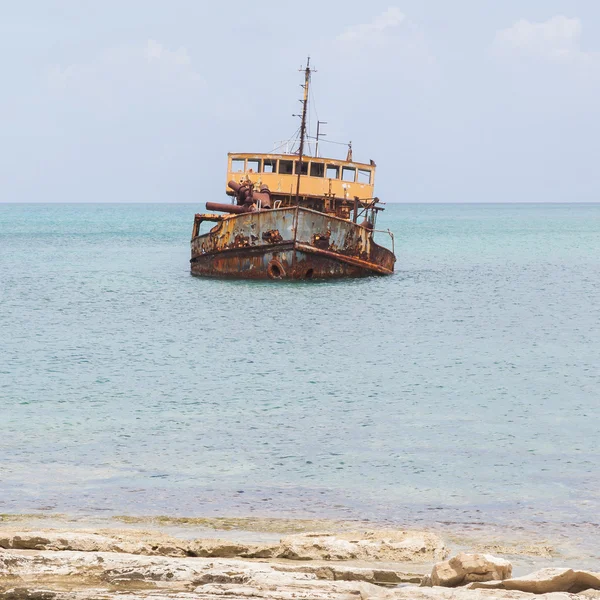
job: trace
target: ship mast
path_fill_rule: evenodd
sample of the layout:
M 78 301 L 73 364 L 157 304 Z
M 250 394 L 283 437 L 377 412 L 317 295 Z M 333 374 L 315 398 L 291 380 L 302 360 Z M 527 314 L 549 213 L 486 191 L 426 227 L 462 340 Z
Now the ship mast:
M 303 163 L 304 144 L 306 133 L 306 129 L 307 109 L 309 93 L 310 77 L 312 71 L 310 68 L 310 57 L 308 57 L 305 72 L 305 82 L 303 86 L 304 90 L 303 104 L 303 108 L 301 120 L 300 137 L 299 155 L 297 179 L 296 196 L 296 205 L 300 204 L 299 203 L 301 176 Z

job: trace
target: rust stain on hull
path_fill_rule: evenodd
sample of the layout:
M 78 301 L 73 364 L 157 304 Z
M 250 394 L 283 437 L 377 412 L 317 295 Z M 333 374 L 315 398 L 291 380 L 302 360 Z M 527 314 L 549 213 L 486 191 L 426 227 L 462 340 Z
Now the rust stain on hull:
M 194 236 L 192 243 L 191 271 L 193 275 L 243 279 L 284 279 L 289 280 L 328 279 L 377 275 L 388 275 L 393 273 L 395 258 L 391 251 L 374 243 L 371 230 L 349 221 L 301 207 L 292 207 L 225 216 L 209 233 Z

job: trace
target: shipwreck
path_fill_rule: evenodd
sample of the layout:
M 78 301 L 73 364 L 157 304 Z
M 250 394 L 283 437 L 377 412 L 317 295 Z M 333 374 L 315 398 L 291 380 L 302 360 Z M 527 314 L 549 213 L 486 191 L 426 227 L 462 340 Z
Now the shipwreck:
M 269 154 L 228 153 L 226 194 L 231 197 L 231 203 L 206 202 L 207 213 L 195 214 L 191 245 L 191 271 L 192 275 L 224 278 L 290 280 L 325 279 L 393 274 L 395 261 L 393 233 L 376 228 L 377 214 L 384 209 L 379 199 L 374 196 L 375 162 L 361 163 L 353 161 L 351 143 L 345 161 L 318 156 L 319 122 L 315 139 L 307 135 L 307 111 L 312 70 L 308 59 L 304 74 L 302 110 L 297 150 Z M 375 242 L 375 233 L 388 236 L 390 249 Z M 310 153 L 311 140 L 315 140 L 314 155 Z M 209 231 L 202 232 L 204 223 L 209 223 Z

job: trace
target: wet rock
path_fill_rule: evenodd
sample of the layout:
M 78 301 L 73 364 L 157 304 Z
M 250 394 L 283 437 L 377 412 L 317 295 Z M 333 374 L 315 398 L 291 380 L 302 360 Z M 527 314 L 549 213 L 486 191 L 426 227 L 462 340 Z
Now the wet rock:
M 431 586 L 455 587 L 474 582 L 482 582 L 509 579 L 512 573 L 512 566 L 510 562 L 492 555 L 460 553 L 448 561 L 437 563 L 434 567 L 431 574 Z
M 420 532 L 383 530 L 357 533 L 311 533 L 288 536 L 282 539 L 277 557 L 298 560 L 379 560 L 403 562 L 424 562 L 446 558 L 447 550 L 442 540 L 437 535 L 427 532 Z

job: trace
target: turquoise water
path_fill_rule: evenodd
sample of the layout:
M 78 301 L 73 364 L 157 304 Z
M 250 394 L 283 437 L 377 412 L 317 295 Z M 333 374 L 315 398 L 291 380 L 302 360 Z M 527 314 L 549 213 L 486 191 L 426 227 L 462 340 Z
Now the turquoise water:
M 378 224 L 396 232 L 397 272 L 393 277 L 322 283 L 226 282 L 189 276 L 189 239 L 196 205 L 0 205 L 0 512 L 37 512 L 124 514 L 309 516 L 372 519 L 399 522 L 507 522 L 597 525 L 600 506 L 599 394 L 600 388 L 600 205 L 388 205 Z

